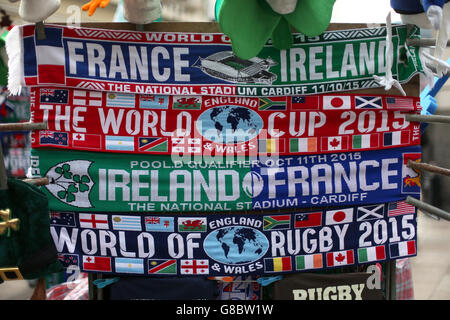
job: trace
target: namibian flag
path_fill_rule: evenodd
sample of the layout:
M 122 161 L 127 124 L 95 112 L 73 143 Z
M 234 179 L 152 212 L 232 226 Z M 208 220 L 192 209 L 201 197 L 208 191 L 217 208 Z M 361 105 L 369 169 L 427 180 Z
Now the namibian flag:
M 138 141 L 139 151 L 144 152 L 167 152 L 168 150 L 168 138 L 156 137 L 139 137 Z
M 291 261 L 291 257 L 277 257 L 273 258 L 265 258 L 264 261 L 264 266 L 265 272 L 277 272 L 290 271 L 292 270 Z
M 272 230 L 285 229 L 289 229 L 290 225 L 290 215 L 276 215 L 274 216 L 264 216 L 264 225 L 263 230 Z
M 148 274 L 176 274 L 177 272 L 177 261 L 174 259 L 149 259 L 148 264 Z

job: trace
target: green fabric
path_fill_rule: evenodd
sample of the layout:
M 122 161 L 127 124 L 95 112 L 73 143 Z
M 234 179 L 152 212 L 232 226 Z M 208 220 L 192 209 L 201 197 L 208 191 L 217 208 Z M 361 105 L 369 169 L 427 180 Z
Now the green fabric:
M 8 72 L 7 61 L 3 61 L 0 54 L 0 85 L 3 86 L 7 86 Z M 7 31 L 0 35 L 0 50 L 5 50 L 4 45 L 5 47 L 6 40 L 6 36 L 8 33 L 8 31 Z M 6 55 L 7 54 L 3 55 L 6 56 Z
M 219 8 L 219 25 L 222 31 L 231 39 L 233 51 L 237 56 L 243 59 L 249 59 L 257 55 L 271 36 L 274 46 L 279 49 L 288 49 L 292 44 L 291 24 L 298 31 L 308 36 L 315 36 L 324 32 L 330 23 L 332 11 L 335 0 L 299 0 L 296 9 L 291 14 L 279 14 L 274 11 L 265 0 L 223 0 L 215 9 Z
M 12 178 L 8 179 L 8 190 L 4 190 L 0 191 L 0 209 L 5 209 L 9 208 L 11 212 L 10 219 L 17 218 L 20 220 L 19 228 L 17 231 L 11 230 L 0 236 L 0 268 L 21 266 L 28 259 L 39 254 L 42 249 L 49 247 L 54 246 L 52 238 L 50 234 L 50 221 L 48 205 L 48 200 L 45 194 L 35 186 Z M 24 279 L 32 279 L 41 278 L 52 273 L 64 270 L 55 253 L 54 258 L 43 266 L 25 273 L 21 270 Z
M 292 26 L 298 31 L 307 36 L 316 36 L 323 33 L 328 27 L 330 23 L 333 7 L 336 0 L 299 0 L 295 11 L 289 14 L 285 15 L 285 17 Z

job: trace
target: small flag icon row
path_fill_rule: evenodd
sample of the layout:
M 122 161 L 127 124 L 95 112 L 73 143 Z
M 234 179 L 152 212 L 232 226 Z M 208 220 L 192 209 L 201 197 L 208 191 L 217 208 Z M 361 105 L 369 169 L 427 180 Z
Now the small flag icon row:
M 88 256 L 84 255 L 82 258 L 82 266 L 84 271 L 103 272 L 109 272 L 135 274 L 143 274 L 174 275 L 178 274 L 187 275 L 193 275 L 197 274 L 202 275 L 209 275 L 209 259 L 182 259 L 178 260 L 174 259 L 153 259 L 131 258 L 126 258 L 118 257 L 116 258 L 100 256 Z
M 305 110 L 352 110 L 377 109 L 409 111 L 421 110 L 420 103 L 414 101 L 414 99 L 409 97 L 392 97 L 370 96 L 338 95 L 326 95 L 316 96 L 313 95 L 309 96 L 294 96 L 290 98 L 291 110 L 296 110 L 300 111 Z
M 409 145 L 411 142 L 409 130 L 404 130 L 400 131 L 380 133 L 365 134 L 346 136 L 315 137 L 301 138 L 289 138 L 289 152 L 294 153 L 315 153 L 321 151 L 342 151 L 366 149 L 377 149 L 381 147 L 400 146 Z
M 184 217 L 156 216 L 111 215 L 91 213 L 79 213 L 78 218 L 79 228 L 92 229 L 135 231 L 162 232 L 207 232 L 207 217 Z M 50 221 L 51 225 L 58 226 L 77 227 L 75 213 L 67 212 L 51 212 L 51 216 Z
M 133 274 L 186 275 L 208 275 L 210 272 L 209 259 L 152 259 L 94 256 L 83 255 L 82 260 L 82 266 L 85 271 L 127 273 Z M 321 269 L 325 267 L 337 267 L 355 264 L 356 260 L 354 249 L 330 252 L 304 255 L 264 258 L 264 271 L 268 273 Z M 357 249 L 357 257 L 359 263 L 368 263 L 376 261 L 381 261 L 387 259 L 387 254 L 385 245 Z M 396 258 L 412 256 L 416 255 L 417 250 L 415 240 L 410 240 L 389 244 L 390 258 Z M 78 264 L 78 259 L 72 260 L 68 264 Z M 65 261 L 68 256 L 61 255 L 60 259 Z

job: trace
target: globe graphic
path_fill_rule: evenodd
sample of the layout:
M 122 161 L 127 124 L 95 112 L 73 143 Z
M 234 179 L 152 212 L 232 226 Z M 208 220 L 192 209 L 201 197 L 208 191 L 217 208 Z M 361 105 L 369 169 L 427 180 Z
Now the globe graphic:
M 234 226 L 221 228 L 212 232 L 205 238 L 203 246 L 205 251 L 209 257 L 219 262 L 227 264 L 243 264 L 252 262 L 257 260 L 264 256 L 269 247 L 268 239 L 259 231 L 250 227 Z
M 255 111 L 241 106 L 226 105 L 211 108 L 207 110 L 200 115 L 196 124 L 198 130 L 202 135 L 205 138 L 216 143 L 231 144 L 246 142 L 256 137 L 263 127 L 263 120 Z

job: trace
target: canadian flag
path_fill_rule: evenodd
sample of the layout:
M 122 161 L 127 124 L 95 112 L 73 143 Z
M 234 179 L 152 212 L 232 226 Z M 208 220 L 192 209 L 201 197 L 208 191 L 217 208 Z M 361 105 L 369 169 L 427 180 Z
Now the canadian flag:
M 328 267 L 341 266 L 354 264 L 354 254 L 353 250 L 346 250 L 342 251 L 330 252 L 326 254 L 327 260 L 327 265 Z
M 348 137 L 346 136 L 333 136 L 329 137 L 322 137 L 322 151 L 334 151 L 347 150 L 348 148 Z

